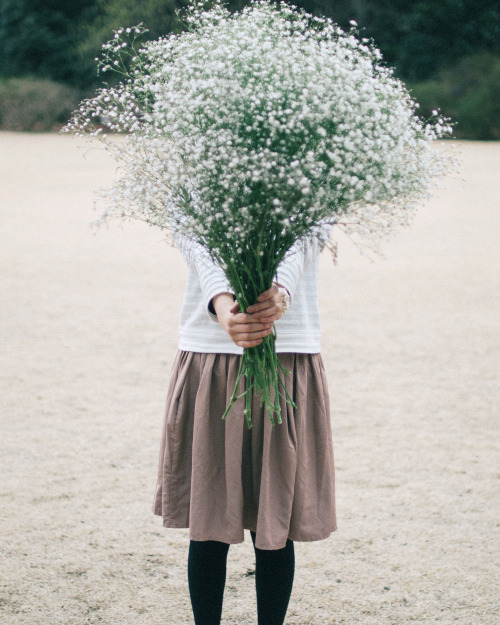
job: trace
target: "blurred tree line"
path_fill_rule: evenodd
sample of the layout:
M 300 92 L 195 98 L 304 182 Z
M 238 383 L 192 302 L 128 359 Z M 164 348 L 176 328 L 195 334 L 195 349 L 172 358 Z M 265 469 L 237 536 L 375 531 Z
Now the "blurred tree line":
M 457 122 L 457 136 L 485 139 L 500 138 L 500 3 L 496 0 L 426 0 L 410 2 L 398 0 L 294 0 L 294 4 L 314 14 L 329 16 L 345 28 L 353 18 L 357 21 L 363 36 L 370 37 L 381 50 L 385 60 L 409 86 L 424 116 L 439 107 Z M 144 23 L 151 38 L 182 30 L 174 12 L 188 4 L 188 0 L 38 0 L 0 0 L 0 127 L 41 130 L 62 123 L 81 97 L 91 93 L 98 85 L 95 59 L 102 43 L 111 38 L 115 28 Z M 249 0 L 228 0 L 230 9 L 240 9 Z

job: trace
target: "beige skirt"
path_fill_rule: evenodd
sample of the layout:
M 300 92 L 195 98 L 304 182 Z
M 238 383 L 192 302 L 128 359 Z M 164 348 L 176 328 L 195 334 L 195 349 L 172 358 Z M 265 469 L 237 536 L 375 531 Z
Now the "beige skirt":
M 327 538 L 336 528 L 334 489 L 334 466 L 328 394 L 323 363 L 320 354 L 279 354 L 280 360 L 290 373 L 286 377 L 287 389 L 297 408 L 292 407 L 283 400 L 281 404 L 282 423 L 272 426 L 258 398 L 253 397 L 252 414 L 253 429 L 248 429 L 243 412 L 243 400 L 237 400 L 225 420 L 221 419 L 234 387 L 240 356 L 231 354 L 210 354 L 179 351 L 176 357 L 169 388 L 160 452 L 158 478 L 153 509 L 155 514 L 163 517 L 164 527 L 189 528 L 190 540 L 215 540 L 231 544 L 244 541 L 244 528 L 256 532 L 256 546 L 261 549 L 279 549 L 285 546 L 287 538 L 297 541 L 312 541 Z

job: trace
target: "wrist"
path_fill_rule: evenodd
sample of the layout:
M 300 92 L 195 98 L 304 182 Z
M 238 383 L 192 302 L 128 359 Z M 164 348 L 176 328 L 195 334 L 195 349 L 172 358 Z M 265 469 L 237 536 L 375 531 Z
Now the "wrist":
M 227 292 L 225 293 L 221 293 L 213 297 L 209 304 L 209 311 L 213 314 L 218 317 L 226 311 L 231 309 L 234 304 L 235 298 L 231 293 Z

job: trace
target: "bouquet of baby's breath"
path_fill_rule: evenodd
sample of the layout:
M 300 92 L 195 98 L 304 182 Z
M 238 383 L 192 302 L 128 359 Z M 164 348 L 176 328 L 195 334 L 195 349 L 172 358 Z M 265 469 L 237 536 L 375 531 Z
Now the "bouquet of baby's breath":
M 380 54 L 367 39 L 358 40 L 355 29 L 346 33 L 329 20 L 315 17 L 287 5 L 258 0 L 233 15 L 217 0 L 209 9 L 195 1 L 183 17 L 187 31 L 147 43 L 137 50 L 136 41 L 143 33 L 140 27 L 118 31 L 112 41 L 105 45 L 100 71 L 116 70 L 124 74 L 121 84 L 100 90 L 94 98 L 84 102 L 66 129 L 100 139 L 121 165 L 122 174 L 108 193 L 104 221 L 115 216 L 143 220 L 155 226 L 180 232 L 206 248 L 214 262 L 223 268 L 243 312 L 271 284 L 279 266 L 293 245 L 318 232 L 325 221 L 334 222 L 368 245 L 398 225 L 408 223 L 418 201 L 427 194 L 432 178 L 446 170 L 447 160 L 431 148 L 432 141 L 452 131 L 448 123 L 437 115 L 426 124 L 415 115 L 415 105 L 401 82 L 381 62 Z M 246 414 L 250 424 L 250 391 L 260 392 L 271 421 L 280 414 L 279 399 L 285 391 L 282 370 L 274 349 L 275 335 L 270 335 L 261 345 L 244 351 L 238 379 L 245 377 Z M 117 142 L 105 129 L 126 134 L 126 140 Z M 237 399 L 238 383 L 230 403 Z

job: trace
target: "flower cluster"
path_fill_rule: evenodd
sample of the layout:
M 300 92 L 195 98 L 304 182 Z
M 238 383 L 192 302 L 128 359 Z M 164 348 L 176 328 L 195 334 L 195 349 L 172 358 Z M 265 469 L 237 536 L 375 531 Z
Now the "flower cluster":
M 452 132 L 448 123 L 437 115 L 427 124 L 417 117 L 414 103 L 402 83 L 382 64 L 380 52 L 366 39 L 358 40 L 355 28 L 346 33 L 328 19 L 317 18 L 286 4 L 273 4 L 268 0 L 254 0 L 246 9 L 232 15 L 218 0 L 207 10 L 202 2 L 194 2 L 184 18 L 188 31 L 147 43 L 137 51 L 133 41 L 143 33 L 140 28 L 121 30 L 105 48 L 102 70 L 117 69 L 125 75 L 119 86 L 102 89 L 93 99 L 84 102 L 67 128 L 72 131 L 100 138 L 122 166 L 122 175 L 107 195 L 108 207 L 103 219 L 116 216 L 141 219 L 151 224 L 183 232 L 208 249 L 213 259 L 224 267 L 243 310 L 264 290 L 268 288 L 280 262 L 294 243 L 311 234 L 325 220 L 334 221 L 350 233 L 356 233 L 369 244 L 398 225 L 407 223 L 416 205 L 428 191 L 432 179 L 446 170 L 447 160 L 430 147 L 434 140 Z M 118 142 L 102 130 L 127 134 L 125 141 Z

